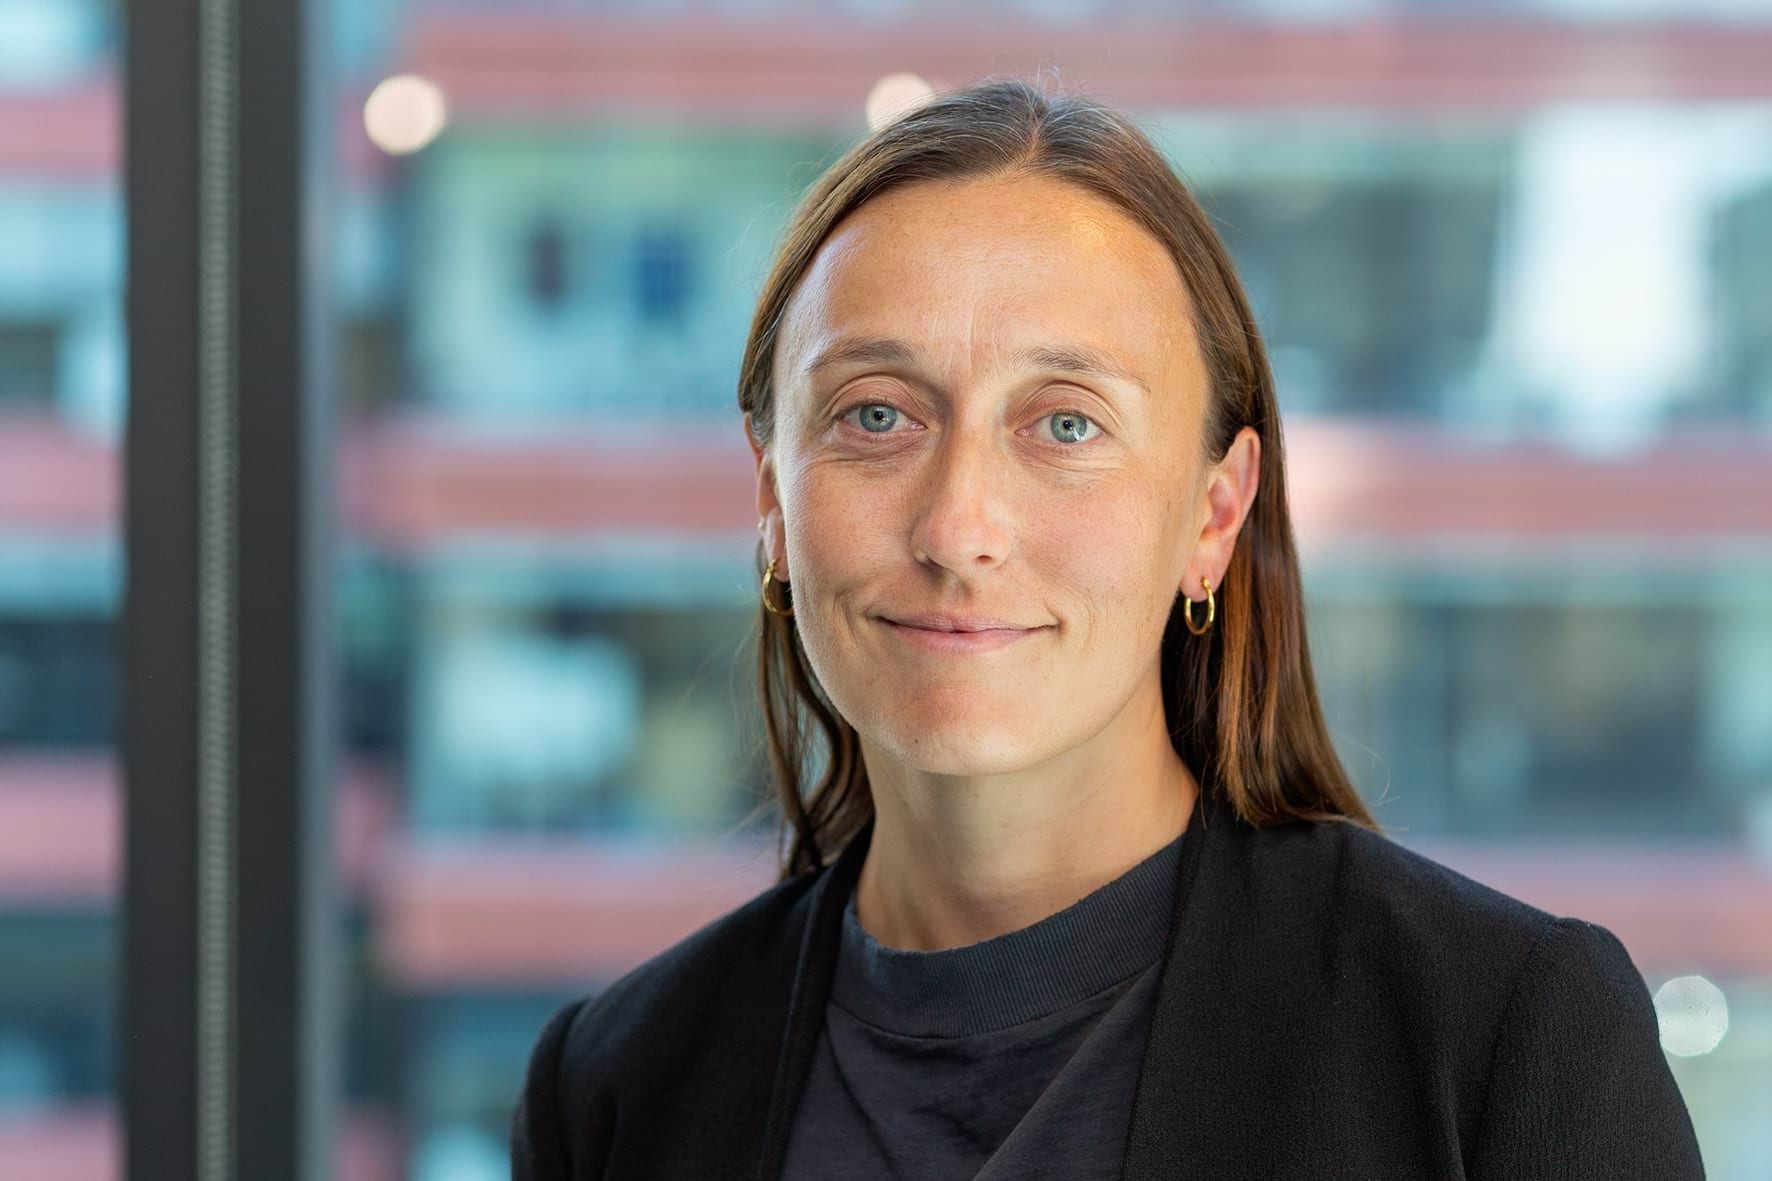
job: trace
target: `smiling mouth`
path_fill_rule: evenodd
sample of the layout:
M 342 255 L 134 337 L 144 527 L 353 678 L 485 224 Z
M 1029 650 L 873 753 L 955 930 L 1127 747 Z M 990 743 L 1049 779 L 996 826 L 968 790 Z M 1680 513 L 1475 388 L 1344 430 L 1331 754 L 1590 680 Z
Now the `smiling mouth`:
M 985 615 L 966 615 L 944 612 L 926 612 L 897 617 L 882 614 L 880 618 L 897 625 L 925 630 L 962 633 L 997 630 L 1006 631 L 1037 630 L 1039 625 L 1023 625 L 1013 620 Z
M 981 652 L 1002 648 L 1045 631 L 1048 627 L 995 627 L 972 630 L 947 630 L 901 623 L 886 617 L 879 617 L 890 633 L 916 648 L 929 651 L 957 653 Z

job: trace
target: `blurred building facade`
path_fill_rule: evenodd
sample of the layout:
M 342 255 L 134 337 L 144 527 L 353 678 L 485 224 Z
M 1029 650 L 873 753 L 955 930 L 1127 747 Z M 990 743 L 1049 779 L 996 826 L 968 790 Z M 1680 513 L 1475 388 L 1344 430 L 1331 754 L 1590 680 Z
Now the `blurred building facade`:
M 1772 72 L 1772 14 L 1749 3 L 1615 15 L 1600 5 L 1273 0 L 1256 6 L 1029 0 L 952 13 L 923 3 L 346 4 L 334 3 L 337 169 L 330 300 L 339 342 L 339 858 L 350 974 L 341 1177 L 502 1177 L 505 1126 L 531 1040 L 552 1009 L 735 905 L 771 880 L 770 835 L 745 820 L 766 788 L 752 688 L 754 481 L 734 398 L 740 351 L 771 246 L 804 185 L 862 132 L 869 86 L 901 69 L 943 84 L 1040 69 L 1134 110 L 1218 220 L 1251 292 L 1279 379 L 1319 680 L 1344 761 L 1392 835 L 1510 893 L 1614 928 L 1645 973 L 1714 1178 L 1748 1178 L 1771 1157 L 1772 879 Z M 118 444 L 125 403 L 117 9 L 99 0 L 0 0 L 0 1176 L 115 1176 L 116 895 L 120 856 L 115 635 L 121 574 Z M 365 134 L 365 101 L 385 77 L 427 78 L 448 101 L 447 124 L 422 150 L 391 156 Z M 1662 984 L 1694 976 L 1728 999 L 1727 1028 L 1687 1053 L 1695 1019 Z

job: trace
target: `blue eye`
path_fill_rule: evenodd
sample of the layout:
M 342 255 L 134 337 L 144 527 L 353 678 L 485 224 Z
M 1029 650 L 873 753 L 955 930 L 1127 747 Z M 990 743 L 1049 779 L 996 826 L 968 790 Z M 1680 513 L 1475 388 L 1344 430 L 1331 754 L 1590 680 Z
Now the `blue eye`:
M 1061 442 L 1070 443 L 1088 441 L 1078 436 L 1086 433 L 1090 439 L 1101 432 L 1099 426 L 1085 416 L 1074 412 L 1060 411 L 1047 416 L 1053 424 L 1052 431 L 1054 438 Z M 1089 433 L 1089 428 L 1093 428 L 1093 433 Z
M 853 409 L 861 411 L 861 425 L 863 429 L 875 433 L 887 433 L 895 423 L 899 413 L 895 408 L 885 404 L 861 404 Z

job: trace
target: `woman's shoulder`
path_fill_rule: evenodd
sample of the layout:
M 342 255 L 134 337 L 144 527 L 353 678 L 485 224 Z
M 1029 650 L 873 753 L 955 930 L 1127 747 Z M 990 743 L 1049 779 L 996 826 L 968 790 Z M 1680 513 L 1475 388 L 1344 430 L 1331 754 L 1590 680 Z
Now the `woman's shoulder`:
M 692 1042 L 695 1022 L 762 1003 L 790 987 L 801 932 L 807 919 L 814 886 L 828 867 L 774 884 L 635 965 L 614 980 L 565 1006 L 569 1014 L 559 1032 L 565 1058 L 585 1064 L 617 1057 L 636 1043 L 642 1053 L 657 1054 L 659 1033 L 667 1029 Z
M 1153 1034 L 1184 1042 L 1189 1069 L 1260 1100 L 1271 1123 L 1291 1118 L 1299 1136 L 1317 1136 L 1325 1126 L 1379 1129 L 1402 1145 L 1413 1134 L 1456 1146 L 1467 1177 L 1549 1176 L 1553 1140 L 1557 1175 L 1702 1178 L 1693 1131 L 1659 1041 L 1658 1021 L 1647 986 L 1621 941 L 1607 927 L 1583 917 L 1559 915 L 1480 881 L 1375 830 L 1342 821 L 1295 821 L 1260 827 L 1218 816 L 1195 861 L 1175 954 L 1177 1003 L 1160 1012 Z M 1324 1088 L 1323 1079 L 1360 1080 L 1358 1085 Z
M 729 1126 L 743 1126 L 745 1105 L 759 1102 L 758 1095 L 724 1096 L 725 1107 L 709 1106 L 729 1081 L 775 1059 L 799 943 L 822 870 L 779 882 L 645 959 L 610 983 L 560 1006 L 541 1030 L 530 1053 L 510 1132 L 514 1178 L 600 1176 L 614 1140 L 618 1102 L 650 1119 L 678 1105 L 720 1110 Z
M 1383 833 L 1350 821 L 1292 822 L 1258 830 L 1242 825 L 1249 878 L 1242 888 L 1268 918 L 1283 930 L 1296 924 L 1311 934 L 1299 944 L 1337 963 L 1434 995 L 1483 996 L 1497 1021 L 1512 1006 L 1582 997 L 1587 1005 L 1603 1000 L 1610 1012 L 1628 1011 L 1639 1022 L 1649 1005 L 1645 982 L 1621 940 L 1607 926 L 1580 916 L 1559 915 L 1466 874 Z
M 1558 916 L 1498 887 L 1476 879 L 1392 837 L 1352 821 L 1300 821 L 1255 830 L 1243 825 L 1252 876 L 1268 891 L 1283 891 L 1295 899 L 1302 890 L 1324 899 L 1345 922 L 1477 940 L 1493 949 L 1496 941 L 1529 943 L 1540 937 Z
M 1332 822 L 1269 842 L 1278 863 L 1314 867 L 1340 912 L 1333 958 L 1392 1011 L 1408 1011 L 1413 1029 L 1447 1049 L 1467 1100 L 1462 1127 L 1470 1175 L 1480 1177 L 1542 1175 L 1547 1129 L 1555 1129 L 1560 1161 L 1569 1163 L 1569 1176 L 1648 1176 L 1700 1179 L 1704 1176 L 1694 1129 L 1660 1042 L 1659 1020 L 1646 982 L 1624 944 L 1609 927 L 1583 917 L 1555 914 L 1479 881 L 1371 829 Z

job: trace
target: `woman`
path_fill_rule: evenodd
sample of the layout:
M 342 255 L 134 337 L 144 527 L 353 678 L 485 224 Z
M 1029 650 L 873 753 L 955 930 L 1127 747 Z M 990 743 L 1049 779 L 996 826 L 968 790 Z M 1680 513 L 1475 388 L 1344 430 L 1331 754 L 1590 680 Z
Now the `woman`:
M 1532 908 L 1389 841 L 1337 765 L 1313 685 L 1272 378 L 1246 299 L 1206 215 L 1135 123 L 1080 96 L 1050 98 L 1021 81 L 993 81 L 936 97 L 859 144 L 820 178 L 799 208 L 764 288 L 742 365 L 740 404 L 758 468 L 763 691 L 774 770 L 792 841 L 778 884 L 556 1016 L 539 1034 L 513 1128 L 514 1176 L 535 1181 L 575 1178 L 1701 1178 L 1694 1132 L 1663 1055 L 1645 983 L 1610 930 Z M 815 784 L 801 784 L 809 717 L 830 754 Z

